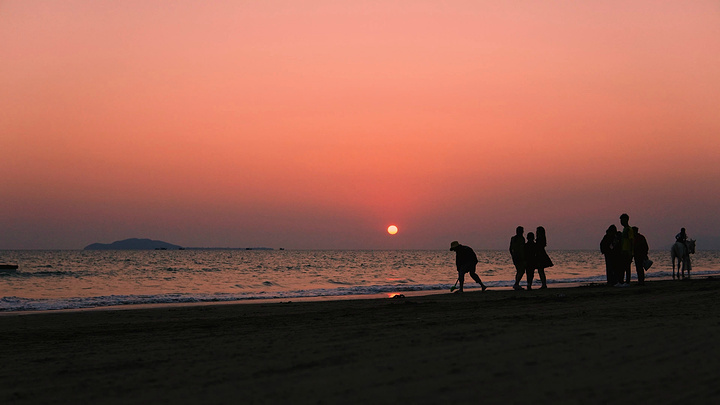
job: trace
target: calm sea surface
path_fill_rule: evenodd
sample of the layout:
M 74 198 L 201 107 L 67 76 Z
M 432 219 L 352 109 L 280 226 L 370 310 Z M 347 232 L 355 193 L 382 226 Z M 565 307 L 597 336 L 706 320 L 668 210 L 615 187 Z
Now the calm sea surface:
M 0 271 L 0 311 L 53 310 L 137 304 L 208 302 L 280 298 L 354 296 L 415 291 L 449 291 L 457 276 L 454 264 L 454 253 L 449 251 L 343 251 L 183 250 L 179 251 L 0 251 L 0 263 L 19 264 L 18 271 Z M 600 283 L 605 281 L 604 257 L 597 251 L 548 251 L 556 266 L 546 270 L 550 288 L 565 283 Z M 508 251 L 478 251 L 478 274 L 491 289 L 512 286 L 515 272 Z M 698 251 L 693 257 L 693 276 L 720 273 L 720 251 Z M 650 257 L 655 263 L 648 273 L 648 278 L 670 278 L 672 273 L 669 251 L 652 251 Z M 466 289 L 476 288 L 477 284 L 466 276 Z

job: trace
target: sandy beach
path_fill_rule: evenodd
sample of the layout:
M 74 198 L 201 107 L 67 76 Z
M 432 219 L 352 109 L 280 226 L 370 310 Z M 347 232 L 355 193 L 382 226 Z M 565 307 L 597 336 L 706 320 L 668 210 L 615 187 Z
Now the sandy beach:
M 653 281 L 642 287 L 615 288 L 596 285 L 538 291 L 491 291 L 385 299 L 168 307 L 122 310 L 64 312 L 0 316 L 0 404 L 73 403 L 306 403 L 321 404 L 344 403 L 615 403 L 716 403 L 720 398 L 720 364 L 720 278 L 705 278 L 688 281 Z

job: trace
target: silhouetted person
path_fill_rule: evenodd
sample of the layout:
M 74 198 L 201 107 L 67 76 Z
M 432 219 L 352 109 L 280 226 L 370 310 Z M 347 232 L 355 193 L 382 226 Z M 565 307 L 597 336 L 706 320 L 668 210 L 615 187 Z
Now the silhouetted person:
M 547 243 L 546 233 L 545 228 L 541 226 L 536 228 L 536 250 L 537 255 L 536 261 L 538 273 L 540 279 L 542 284 L 541 289 L 547 288 L 547 283 L 546 278 L 545 269 L 554 265 L 552 261 L 546 251 Z
M 620 217 L 621 225 L 623 226 L 621 244 L 621 253 L 622 251 L 621 260 L 622 272 L 624 272 L 624 281 L 623 278 L 623 274 L 620 275 L 619 282 L 622 283 L 629 284 L 631 279 L 631 267 L 634 254 L 633 255 L 634 239 L 634 234 L 632 229 L 629 224 L 629 214 L 623 213 Z
M 615 273 L 615 281 L 614 285 L 618 286 L 622 286 L 624 284 L 623 280 L 625 275 L 625 265 L 624 267 L 625 259 L 622 250 L 622 239 L 623 231 L 617 231 L 615 239 L 613 244 L 614 246 Z
M 680 232 L 676 235 L 676 241 L 682 243 L 685 248 L 685 250 L 686 254 L 690 254 L 686 252 L 688 252 L 688 248 L 687 243 L 688 237 L 686 231 L 687 230 L 683 227 Z
M 618 257 L 619 247 L 615 245 L 616 235 L 618 231 L 615 224 L 609 226 L 604 237 L 602 239 L 600 243 L 600 249 L 605 258 L 606 270 L 606 276 L 608 285 L 613 285 L 617 283 L 618 263 Z
M 532 283 L 534 276 L 535 269 L 537 268 L 537 248 L 533 232 L 529 232 L 527 236 L 527 240 L 524 251 L 526 268 L 527 282 L 527 289 L 530 290 L 532 289 Z
M 462 293 L 463 291 L 464 279 L 465 273 L 469 273 L 472 279 L 481 285 L 482 291 L 486 290 L 487 286 L 483 284 L 480 278 L 476 273 L 476 267 L 478 260 L 476 254 L 471 247 L 462 245 L 457 241 L 452 241 L 450 250 L 456 252 L 456 263 L 458 274 L 459 287 L 457 292 Z
M 687 238 L 687 236 L 686 229 L 683 227 L 680 232 L 676 235 L 676 241 L 686 244 Z
M 510 251 L 513 263 L 516 269 L 515 284 L 513 285 L 513 289 L 518 290 L 523 290 L 519 283 L 526 271 L 525 256 L 524 252 L 525 248 L 524 228 L 521 226 L 516 227 L 516 235 L 511 238 L 509 250 Z
M 649 247 L 646 239 L 643 235 L 638 232 L 638 227 L 632 227 L 634 234 L 634 258 L 638 281 L 638 285 L 643 285 L 645 278 L 645 272 L 644 263 L 648 258 L 649 251 Z

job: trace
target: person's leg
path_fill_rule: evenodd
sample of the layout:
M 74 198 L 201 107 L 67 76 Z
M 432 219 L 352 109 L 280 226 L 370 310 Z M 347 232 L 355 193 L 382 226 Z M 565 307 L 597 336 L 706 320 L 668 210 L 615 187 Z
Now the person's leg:
M 527 281 L 527 289 L 530 290 L 532 289 L 532 284 L 534 276 L 534 269 L 528 268 L 526 269 Z
M 465 273 L 463 271 L 459 271 L 458 274 L 458 281 L 459 287 L 457 291 L 459 292 L 463 292 L 464 278 Z
M 643 285 L 645 277 L 643 265 L 643 261 L 641 258 L 640 260 L 636 259 L 635 262 L 636 272 L 637 274 L 638 284 Z
M 471 278 L 479 284 L 480 284 L 483 291 L 487 288 L 482 282 L 480 278 L 477 274 L 475 270 L 473 269 L 470 273 Z
M 545 273 L 544 268 L 538 268 L 538 274 L 541 281 L 541 289 L 547 288 L 546 276 Z
M 515 266 L 516 268 L 516 272 L 515 283 L 513 287 L 516 290 L 521 290 L 520 284 L 519 284 L 525 272 L 524 267 L 525 266 L 516 264 Z
M 624 273 L 624 259 L 620 257 L 617 259 L 615 271 L 616 277 L 615 282 L 621 284 L 623 283 Z
M 625 273 L 625 282 L 626 284 L 630 284 L 631 279 L 632 267 L 632 257 L 628 257 L 630 258 L 626 258 Z

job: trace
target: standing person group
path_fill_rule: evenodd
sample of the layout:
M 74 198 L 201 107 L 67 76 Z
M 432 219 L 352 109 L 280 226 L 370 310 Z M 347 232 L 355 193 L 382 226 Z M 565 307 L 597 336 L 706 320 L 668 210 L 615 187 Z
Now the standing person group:
M 623 213 L 620 217 L 622 228 L 621 232 L 615 225 L 610 225 L 600 243 L 600 247 L 601 253 L 605 256 L 607 283 L 614 286 L 626 286 L 630 284 L 632 263 L 635 262 L 638 282 L 640 285 L 644 285 L 645 275 L 645 265 L 648 258 L 649 248 L 646 238 L 638 232 L 638 227 L 631 227 L 629 224 L 629 214 Z
M 630 284 L 632 272 L 632 263 L 635 263 L 638 284 L 643 285 L 645 281 L 645 272 L 652 263 L 649 259 L 649 247 L 646 237 L 639 233 L 639 227 L 629 225 L 629 214 L 624 213 L 620 216 L 621 230 L 614 224 L 610 225 L 600 243 L 600 249 L 605 258 L 607 284 L 614 286 L 626 286 Z M 532 289 L 535 270 L 537 270 L 541 285 L 540 289 L 547 289 L 547 281 L 545 269 L 554 265 L 546 250 L 547 244 L 546 230 L 542 226 L 536 227 L 536 233 L 528 232 L 526 241 L 523 226 L 517 226 L 515 235 L 511 237 L 509 251 L 516 271 L 513 290 L 524 290 L 520 283 L 526 275 L 528 291 Z M 456 262 L 459 286 L 458 293 L 463 291 L 465 274 L 469 273 L 472 279 L 481 285 L 483 292 L 487 288 L 475 271 L 478 261 L 474 251 L 470 247 L 462 245 L 456 241 L 452 241 L 450 250 L 456 252 Z M 683 241 L 687 238 L 684 227 L 676 237 L 678 241 Z
M 546 251 L 547 241 L 545 229 L 541 226 L 536 229 L 537 236 L 537 240 L 532 232 L 528 233 L 526 242 L 523 235 L 525 229 L 521 226 L 516 227 L 516 234 L 511 238 L 509 249 L 513 263 L 516 269 L 515 282 L 513 286 L 513 290 L 523 290 L 520 284 L 524 274 L 527 278 L 527 289 L 531 291 L 535 271 L 537 268 L 541 284 L 541 289 L 547 289 L 547 281 L 545 272 L 545 268 L 552 267 L 553 263 Z

